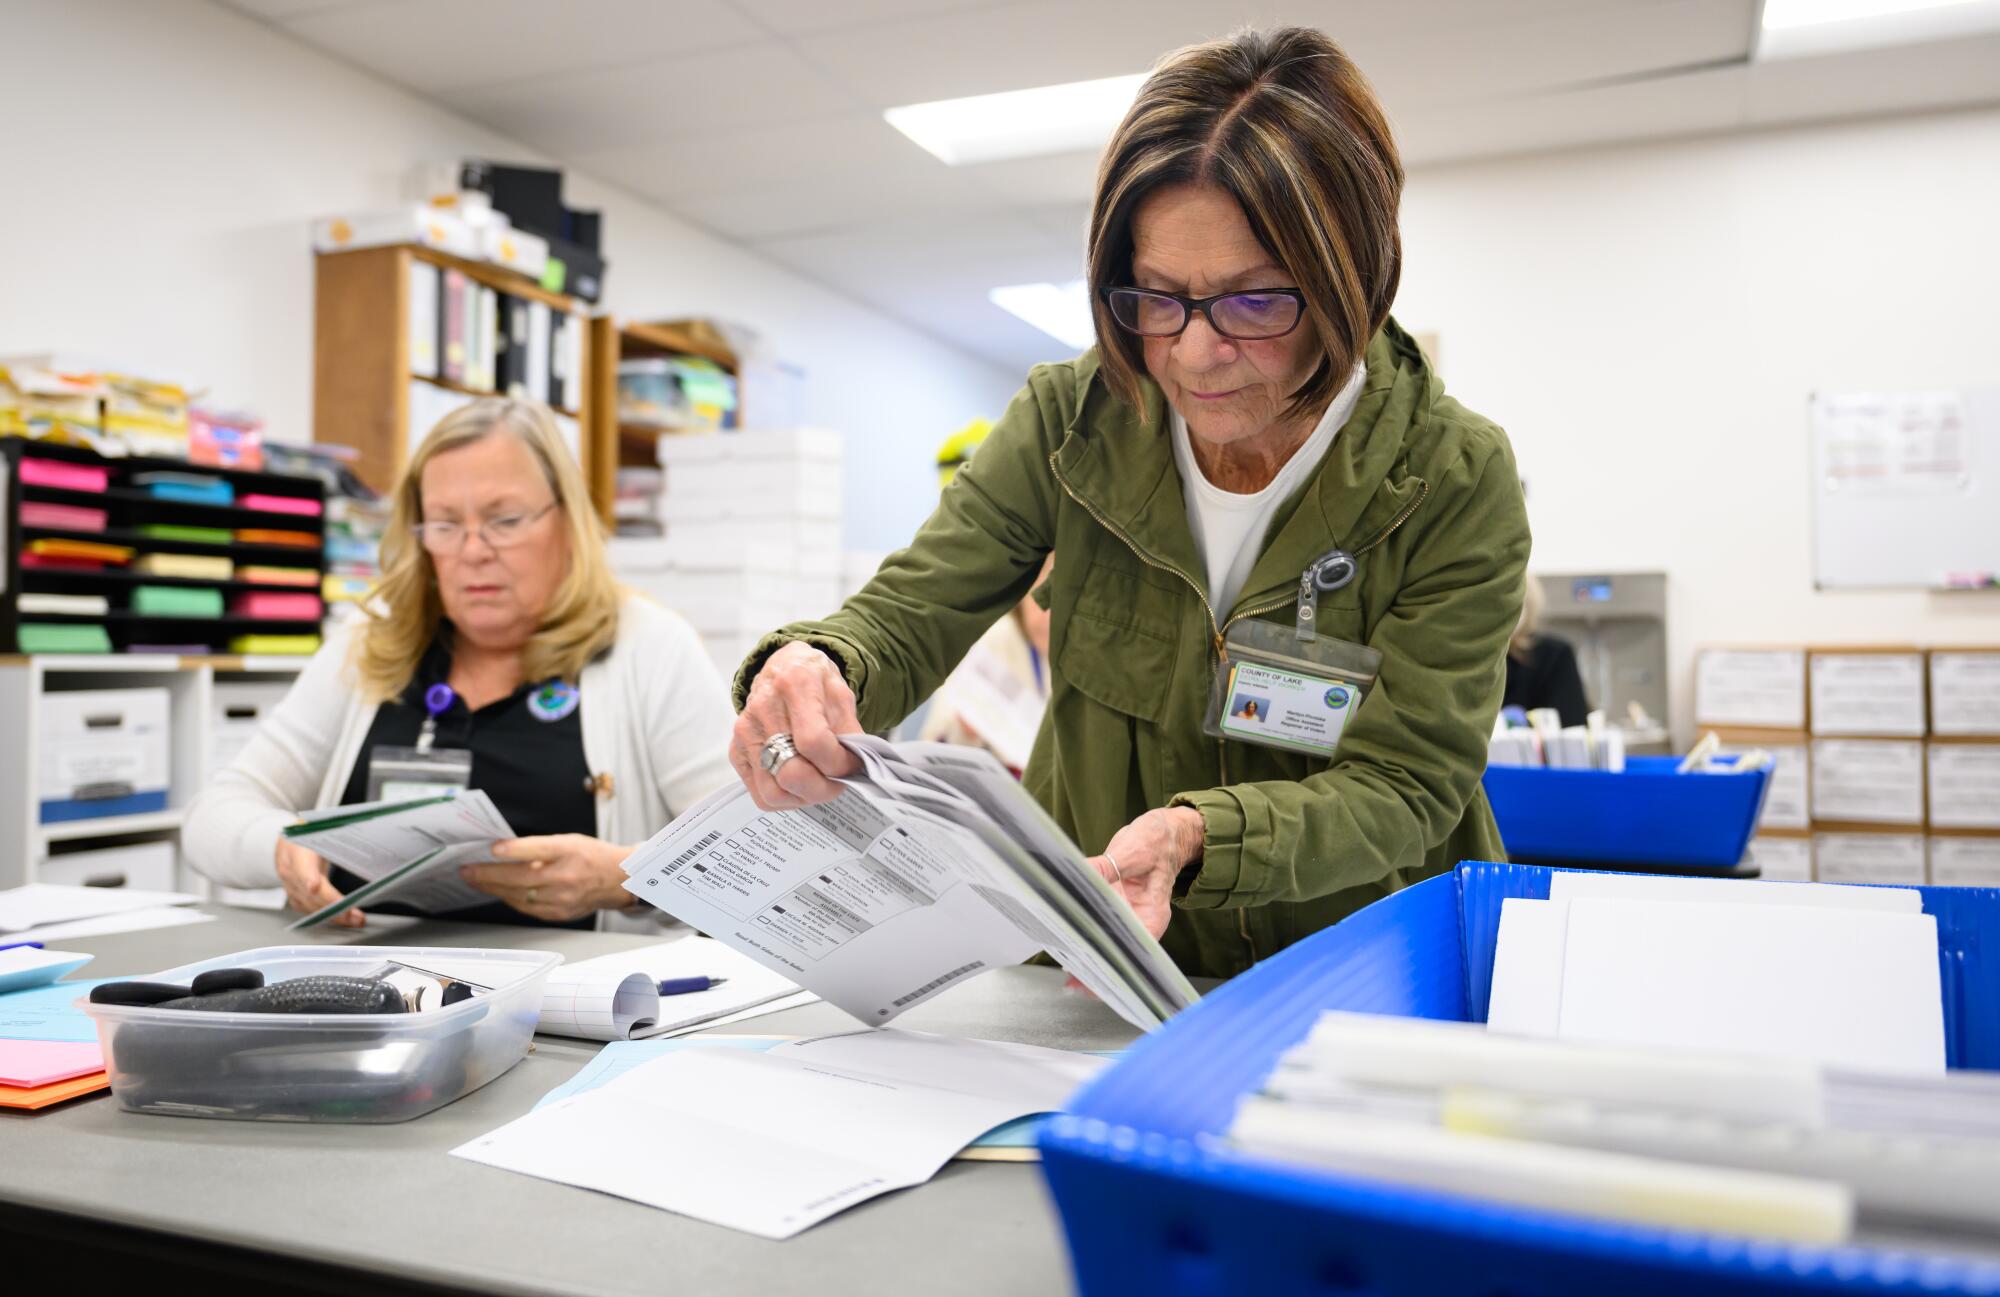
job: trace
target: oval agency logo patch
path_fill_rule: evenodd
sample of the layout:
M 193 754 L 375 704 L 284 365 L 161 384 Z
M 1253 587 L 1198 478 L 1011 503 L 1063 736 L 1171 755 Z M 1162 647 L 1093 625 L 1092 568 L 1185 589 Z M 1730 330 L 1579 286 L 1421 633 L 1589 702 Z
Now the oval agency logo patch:
M 580 692 L 575 686 L 561 680 L 553 680 L 542 685 L 530 694 L 527 701 L 528 708 L 535 718 L 544 722 L 554 722 L 565 718 L 575 712 L 580 703 Z
M 1337 685 L 1328 689 L 1324 699 L 1326 705 L 1329 709 L 1338 710 L 1347 706 L 1351 696 L 1350 692 L 1346 687 Z

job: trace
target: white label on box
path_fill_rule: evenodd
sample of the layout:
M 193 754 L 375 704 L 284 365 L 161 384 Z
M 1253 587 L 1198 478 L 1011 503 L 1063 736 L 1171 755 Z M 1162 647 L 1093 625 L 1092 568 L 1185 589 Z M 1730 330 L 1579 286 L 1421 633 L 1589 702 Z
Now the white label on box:
M 1941 827 L 1968 828 L 2000 828 L 2000 744 L 1933 744 L 1929 745 L 1928 770 L 1930 824 Z
M 1749 850 L 1750 861 L 1757 867 L 1761 879 L 1783 881 L 1813 881 L 1813 844 L 1810 838 L 1792 838 L 1760 836 L 1752 839 Z
M 1813 654 L 1810 661 L 1812 729 L 1815 734 L 1921 736 L 1925 733 L 1925 709 L 1923 657 L 1922 653 L 1888 653 Z
M 1925 838 L 1919 834 L 1832 833 L 1815 833 L 1813 840 L 1814 867 L 1817 880 L 1822 882 L 1921 885 L 1926 880 Z
M 2000 652 L 1967 652 L 1933 651 L 1930 656 L 1932 732 L 1944 735 L 2000 735 Z
M 1929 881 L 1935 885 L 2000 887 L 2000 837 L 1930 837 L 1929 842 Z
M 1706 649 L 1697 654 L 1696 719 L 1700 725 L 1761 727 L 1798 730 L 1805 728 L 1805 653 L 1801 650 L 1732 650 Z
M 1814 819 L 1921 825 L 1924 815 L 1924 774 L 1923 743 L 1915 741 L 1815 739 L 1812 745 L 1810 802 Z
M 1758 823 L 1762 828 L 1789 828 L 1802 829 L 1810 826 L 1810 810 L 1807 748 L 1803 745 L 1784 745 L 1767 748 L 1773 759 L 1773 767 Z

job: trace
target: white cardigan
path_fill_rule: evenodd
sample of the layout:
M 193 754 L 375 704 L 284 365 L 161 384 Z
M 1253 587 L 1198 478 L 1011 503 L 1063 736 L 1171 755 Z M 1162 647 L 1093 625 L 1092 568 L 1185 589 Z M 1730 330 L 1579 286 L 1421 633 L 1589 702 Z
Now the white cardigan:
M 644 842 L 700 798 L 736 777 L 725 756 L 733 719 L 725 684 L 694 630 L 683 618 L 641 597 L 628 595 L 621 605 L 615 645 L 581 672 L 581 737 L 588 770 L 610 776 L 610 792 L 597 799 L 597 837 L 621 845 Z M 275 885 L 275 850 L 281 831 L 305 811 L 338 805 L 378 709 L 354 688 L 348 664 L 355 628 L 334 631 L 232 765 L 214 777 L 192 803 L 181 833 L 188 863 L 217 884 L 248 889 Z M 644 905 L 624 912 L 599 911 L 599 929 L 653 930 L 668 917 Z

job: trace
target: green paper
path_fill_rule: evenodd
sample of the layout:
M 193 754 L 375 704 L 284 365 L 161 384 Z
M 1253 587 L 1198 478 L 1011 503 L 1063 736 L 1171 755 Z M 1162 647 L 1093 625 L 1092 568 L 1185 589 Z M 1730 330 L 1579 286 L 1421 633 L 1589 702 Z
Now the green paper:
M 101 626 L 85 625 L 21 623 L 17 632 L 18 650 L 23 653 L 110 653 L 112 648 L 107 632 Z
M 230 544 L 233 540 L 233 534 L 230 529 L 168 524 L 141 524 L 136 530 L 141 535 L 153 538 L 208 544 Z
M 142 585 L 133 590 L 132 611 L 148 616 L 205 618 L 222 616 L 224 606 L 221 590 L 190 588 L 147 586 Z
M 551 256 L 547 260 L 540 284 L 543 289 L 552 292 L 563 292 L 566 281 L 566 265 L 561 259 Z

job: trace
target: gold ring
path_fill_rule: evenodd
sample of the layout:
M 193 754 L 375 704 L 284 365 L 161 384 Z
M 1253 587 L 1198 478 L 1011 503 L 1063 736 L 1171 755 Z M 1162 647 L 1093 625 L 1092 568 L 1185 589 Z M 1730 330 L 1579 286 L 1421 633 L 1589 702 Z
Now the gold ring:
M 525 899 L 526 904 L 533 906 L 536 902 L 537 888 L 532 886 L 526 890 Z

